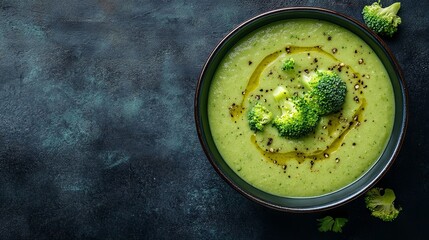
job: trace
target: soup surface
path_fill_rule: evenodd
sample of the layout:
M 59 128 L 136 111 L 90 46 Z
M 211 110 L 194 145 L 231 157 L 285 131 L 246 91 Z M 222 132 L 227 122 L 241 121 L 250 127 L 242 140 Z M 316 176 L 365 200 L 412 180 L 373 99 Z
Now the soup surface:
M 365 173 L 375 162 L 383 152 L 392 130 L 394 113 L 394 98 L 390 79 L 379 58 L 367 44 L 353 33 L 337 25 L 328 22 L 310 19 L 296 19 L 277 22 L 261 28 L 251 33 L 234 46 L 223 59 L 214 76 L 209 94 L 208 109 L 210 128 L 217 148 L 228 165 L 243 179 L 257 188 L 275 195 L 294 197 L 314 196 L 321 195 L 337 190 L 351 183 Z M 302 95 L 307 91 L 301 82 L 317 73 L 316 71 L 330 70 L 338 74 L 347 85 L 346 99 L 341 111 L 322 117 L 315 131 L 307 136 L 297 139 L 290 139 L 280 136 L 276 128 L 269 124 L 260 132 L 255 132 L 250 129 L 247 117 L 248 110 L 257 103 L 264 106 L 276 116 L 282 115 L 280 107 L 284 101 L 275 99 L 273 94 L 280 85 L 291 95 Z M 284 60 L 294 58 L 295 68 L 289 71 L 281 70 Z

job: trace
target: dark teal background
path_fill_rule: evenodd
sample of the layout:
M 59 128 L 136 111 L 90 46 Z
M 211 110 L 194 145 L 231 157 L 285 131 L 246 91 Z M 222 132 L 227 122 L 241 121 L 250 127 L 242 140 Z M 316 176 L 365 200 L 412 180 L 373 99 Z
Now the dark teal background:
M 402 67 L 409 92 L 409 126 L 404 146 L 392 168 L 376 186 L 393 188 L 397 195 L 397 202 L 405 209 L 393 223 L 385 223 L 369 216 L 361 197 L 337 209 L 322 213 L 300 214 L 276 212 L 253 203 L 228 186 L 211 167 L 198 141 L 193 114 L 194 94 L 199 73 L 211 50 L 226 34 L 241 22 L 266 11 L 289 6 L 315 6 L 335 10 L 361 20 L 361 8 L 372 1 L 149 1 L 90 0 L 86 1 L 40 1 L 0 0 L 0 239 L 285 239 L 289 238 L 312 239 L 397 239 L 401 238 L 426 239 L 429 235 L 428 221 L 429 211 L 429 142 L 426 137 L 429 130 L 428 120 L 429 32 L 429 1 L 402 1 L 401 17 L 403 22 L 397 34 L 386 42 Z M 326 215 L 347 217 L 349 221 L 342 234 L 318 233 L 316 219 Z

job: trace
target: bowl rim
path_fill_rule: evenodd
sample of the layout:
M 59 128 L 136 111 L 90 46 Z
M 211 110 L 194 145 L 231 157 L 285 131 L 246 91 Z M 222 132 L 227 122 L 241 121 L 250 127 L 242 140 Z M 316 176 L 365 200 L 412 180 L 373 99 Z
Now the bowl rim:
M 252 201 L 269 208 L 286 212 L 305 213 L 319 212 L 335 208 L 343 205 L 357 198 L 373 186 L 385 175 L 396 159 L 404 142 L 406 132 L 408 123 L 408 105 L 409 101 L 408 90 L 404 78 L 403 72 L 397 60 L 388 46 L 378 35 L 361 22 L 347 15 L 333 10 L 317 7 L 286 7 L 267 11 L 242 22 L 227 33 L 216 45 L 209 55 L 202 69 L 198 79 L 194 99 L 194 117 L 199 140 L 207 158 L 215 170 L 221 177 L 225 181 L 234 189 L 244 196 Z M 289 11 L 303 11 L 316 12 L 335 16 L 350 22 L 365 31 L 375 39 L 375 40 L 387 54 L 388 58 L 393 65 L 401 88 L 403 102 L 402 106 L 403 110 L 403 114 L 401 122 L 401 131 L 395 148 L 388 162 L 383 168 L 368 184 L 349 196 L 327 205 L 312 207 L 301 208 L 282 206 L 268 202 L 245 191 L 227 176 L 217 165 L 210 152 L 209 148 L 203 138 L 202 124 L 200 120 L 199 110 L 200 104 L 199 100 L 202 82 L 207 69 L 212 60 L 216 54 L 221 48 L 224 43 L 228 41 L 231 37 L 247 25 L 259 19 L 275 14 Z M 372 168 L 371 166 L 364 175 Z

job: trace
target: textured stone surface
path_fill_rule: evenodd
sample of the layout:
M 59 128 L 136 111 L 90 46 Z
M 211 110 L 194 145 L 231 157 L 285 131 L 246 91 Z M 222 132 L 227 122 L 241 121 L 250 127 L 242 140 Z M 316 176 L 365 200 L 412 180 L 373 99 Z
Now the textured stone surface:
M 395 38 L 386 40 L 403 68 L 409 89 L 410 103 L 409 128 L 405 143 L 395 164 L 378 185 L 394 188 L 404 210 L 395 222 L 385 223 L 370 217 L 360 198 L 335 210 L 324 213 L 304 214 L 280 213 L 260 206 L 246 199 L 223 182 L 209 164 L 199 144 L 193 120 L 193 98 L 199 72 L 210 51 L 225 34 L 241 22 L 265 11 L 288 6 L 317 6 L 339 11 L 359 19 L 362 6 L 373 1 L 267 1 L 132 1 L 96 0 L 80 1 L 0 0 L 0 239 L 64 239 L 71 238 L 114 239 L 244 239 L 287 238 L 295 234 L 303 239 L 392 239 L 415 235 L 414 239 L 422 239 L 429 234 L 427 223 L 429 195 L 428 124 L 429 28 L 429 2 L 404 0 L 400 14 L 404 22 Z M 339 214 L 350 219 L 342 235 L 318 233 L 315 219 L 326 214 Z

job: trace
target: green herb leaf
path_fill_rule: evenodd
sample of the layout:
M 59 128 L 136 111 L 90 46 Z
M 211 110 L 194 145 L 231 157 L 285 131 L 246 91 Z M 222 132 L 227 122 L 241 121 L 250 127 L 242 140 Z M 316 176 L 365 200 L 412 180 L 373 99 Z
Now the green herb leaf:
M 335 219 L 332 229 L 333 232 L 340 232 L 340 233 L 342 232 L 342 228 L 348 221 L 348 219 L 344 218 L 335 218 Z
M 321 219 L 317 219 L 319 227 L 318 230 L 321 232 L 325 232 L 329 231 L 336 232 L 342 232 L 342 229 L 348 221 L 348 219 L 344 218 L 334 218 L 330 216 L 327 216 Z

